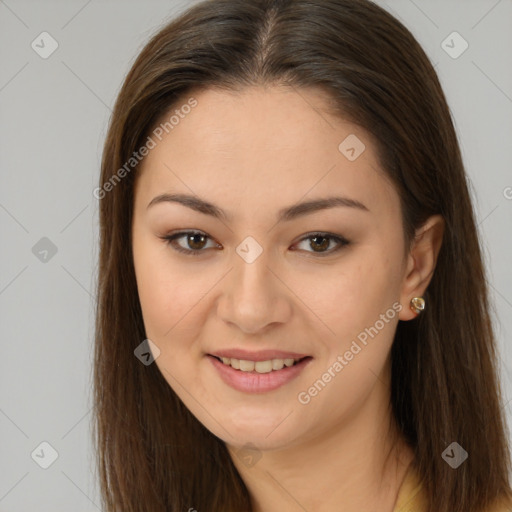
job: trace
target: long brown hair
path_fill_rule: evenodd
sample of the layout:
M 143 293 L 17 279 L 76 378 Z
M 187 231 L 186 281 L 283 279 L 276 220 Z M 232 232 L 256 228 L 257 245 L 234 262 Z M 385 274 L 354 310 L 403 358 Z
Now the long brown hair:
M 496 499 L 511 499 L 509 450 L 498 379 L 495 341 L 489 311 L 488 292 L 475 220 L 459 146 L 448 106 L 436 74 L 427 56 L 409 31 L 385 10 L 366 0 L 208 0 L 190 8 L 158 32 L 143 49 L 128 74 L 116 102 L 104 148 L 100 184 L 100 245 L 94 379 L 94 437 L 104 510 L 108 512 L 252 511 L 249 494 L 224 445 L 187 410 L 153 363 L 145 367 L 134 355 L 134 349 L 146 338 L 137 291 L 131 247 L 131 229 L 136 165 L 125 165 L 145 141 L 162 115 L 198 89 L 215 86 L 234 91 L 249 85 L 287 85 L 294 88 L 315 87 L 328 93 L 334 113 L 363 127 L 374 136 L 381 165 L 400 193 L 405 239 L 410 244 L 416 230 L 430 215 L 441 214 L 447 224 L 435 272 L 425 295 L 428 307 L 415 321 L 399 322 L 392 350 L 392 409 L 399 428 L 414 450 L 416 466 L 429 498 L 429 512 L 481 512 Z M 455 471 L 440 456 L 453 440 L 469 452 L 469 458 Z

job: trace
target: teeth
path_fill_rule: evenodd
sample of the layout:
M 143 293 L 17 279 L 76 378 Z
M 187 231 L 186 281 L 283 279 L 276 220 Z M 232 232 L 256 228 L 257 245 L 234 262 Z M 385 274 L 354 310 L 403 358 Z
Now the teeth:
M 272 360 L 268 360 L 266 361 L 261 361 L 255 362 L 254 367 L 255 371 L 259 373 L 268 373 L 272 371 L 273 369 L 273 364 Z
M 274 370 L 281 370 L 284 366 L 289 367 L 294 365 L 294 363 L 300 360 L 291 358 L 287 359 L 275 359 L 264 361 L 257 361 L 257 362 L 245 360 L 238 360 L 240 359 L 221 357 L 222 361 L 225 365 L 229 365 L 235 369 L 247 372 L 268 373 Z
M 279 359 L 275 359 L 273 360 L 272 361 L 272 369 L 275 370 L 279 370 L 283 368 L 284 364 L 284 360 Z
M 255 363 L 252 361 L 240 360 L 239 362 L 240 366 L 240 370 L 243 371 L 250 372 L 254 370 L 255 368 Z

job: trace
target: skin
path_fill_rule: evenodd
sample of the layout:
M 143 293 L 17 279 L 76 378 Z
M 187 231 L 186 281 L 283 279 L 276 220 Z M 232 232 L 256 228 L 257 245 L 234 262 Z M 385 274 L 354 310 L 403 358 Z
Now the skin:
M 255 512 L 298 511 L 334 512 L 392 511 L 412 453 L 398 433 L 389 406 L 390 382 L 390 351 L 398 320 L 409 321 L 417 316 L 409 307 L 410 298 L 422 295 L 431 279 L 442 240 L 443 220 L 437 215 L 427 220 L 406 252 L 398 194 L 380 168 L 370 135 L 360 128 L 328 113 L 327 99 L 319 90 L 275 87 L 248 87 L 237 93 L 209 89 L 193 94 L 199 104 L 145 157 L 136 182 L 132 236 L 135 271 L 147 337 L 161 350 L 155 362 L 170 386 L 204 426 L 225 442 L 234 462 L 250 492 Z M 222 381 L 206 354 L 234 347 L 250 350 L 278 349 L 308 354 L 314 358 L 296 379 L 269 393 L 251 394 L 234 390 Z M 298 401 L 298 394 L 309 389 L 365 329 L 375 325 L 380 316 L 399 302 L 403 307 L 325 387 L 305 405 Z M 309 213 L 288 222 L 276 222 L 278 210 L 300 202 L 338 194 L 362 202 L 369 211 L 344 206 Z M 152 199 L 162 193 L 190 193 L 218 206 L 231 216 L 230 220 L 218 219 L 176 203 L 162 202 L 147 208 Z M 161 237 L 180 230 L 198 230 L 208 236 L 198 257 L 178 253 Z M 327 232 L 346 238 L 351 243 L 334 252 L 338 244 L 331 239 L 326 257 L 310 238 L 312 232 Z M 354 133 L 367 147 L 355 161 L 349 161 L 338 149 L 340 142 Z M 237 254 L 236 247 L 251 235 L 264 251 L 251 265 Z M 246 465 L 240 456 L 247 453 L 247 442 L 253 447 L 257 462 Z M 186 249 L 199 248 L 183 237 L 174 243 Z

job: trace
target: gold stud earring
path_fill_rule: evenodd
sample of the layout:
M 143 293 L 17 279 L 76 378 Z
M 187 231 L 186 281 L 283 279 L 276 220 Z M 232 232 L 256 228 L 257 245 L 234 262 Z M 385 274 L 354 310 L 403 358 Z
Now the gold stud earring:
M 415 297 L 411 299 L 410 303 L 410 307 L 416 314 L 420 314 L 425 308 L 425 300 L 421 297 Z

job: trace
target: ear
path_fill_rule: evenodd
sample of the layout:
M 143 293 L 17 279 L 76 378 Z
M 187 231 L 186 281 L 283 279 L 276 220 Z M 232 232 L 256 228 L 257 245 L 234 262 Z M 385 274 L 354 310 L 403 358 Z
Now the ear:
M 404 266 L 403 280 L 401 289 L 400 302 L 403 307 L 399 315 L 399 319 L 405 321 L 414 319 L 417 315 L 410 307 L 410 302 L 413 297 L 422 297 L 430 282 L 434 272 L 438 256 L 442 243 L 445 223 L 442 215 L 434 215 L 429 218 L 416 232 Z M 427 309 L 428 304 L 424 305 Z

